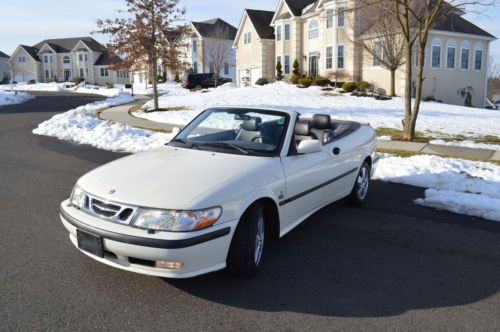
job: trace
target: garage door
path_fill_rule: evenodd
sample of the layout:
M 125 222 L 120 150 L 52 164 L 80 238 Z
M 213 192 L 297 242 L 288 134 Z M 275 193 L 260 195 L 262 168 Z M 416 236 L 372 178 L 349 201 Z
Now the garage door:
M 261 78 L 261 70 L 258 68 L 254 69 L 252 69 L 250 75 L 251 81 L 251 85 L 254 86 L 257 80 Z
M 23 75 L 15 75 L 15 81 L 18 82 L 28 82 L 35 79 L 34 75 L 30 74 L 27 74 Z

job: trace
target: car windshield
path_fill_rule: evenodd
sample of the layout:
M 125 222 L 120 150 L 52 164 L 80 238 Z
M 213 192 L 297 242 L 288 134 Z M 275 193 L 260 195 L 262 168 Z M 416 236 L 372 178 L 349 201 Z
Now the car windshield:
M 187 148 L 239 154 L 267 156 L 274 156 L 278 154 L 286 132 L 289 116 L 283 112 L 247 109 L 211 109 L 204 112 L 194 120 L 174 139 L 168 144 L 172 146 Z

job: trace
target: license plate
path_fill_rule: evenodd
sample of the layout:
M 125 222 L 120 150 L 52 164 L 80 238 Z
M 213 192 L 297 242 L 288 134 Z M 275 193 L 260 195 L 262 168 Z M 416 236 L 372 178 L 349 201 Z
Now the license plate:
M 77 236 L 78 248 L 82 250 L 102 258 L 104 257 L 103 244 L 102 238 L 98 236 L 93 235 L 77 229 Z

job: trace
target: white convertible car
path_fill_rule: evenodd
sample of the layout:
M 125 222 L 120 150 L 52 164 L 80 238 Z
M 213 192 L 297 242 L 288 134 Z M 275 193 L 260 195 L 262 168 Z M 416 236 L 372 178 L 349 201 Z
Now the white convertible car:
M 187 278 L 228 267 L 231 272 L 241 275 L 254 275 L 261 266 L 267 240 L 282 237 L 316 211 L 333 202 L 345 198 L 355 205 L 363 204 L 367 196 L 371 175 L 377 160 L 375 131 L 368 125 L 350 122 L 332 120 L 329 115 L 316 115 L 311 119 L 302 119 L 299 114 L 293 111 L 227 107 L 206 110 L 197 117 L 168 144 L 158 149 L 125 157 L 98 168 L 80 178 L 69 199 L 60 204 L 60 215 L 62 222 L 70 234 L 70 240 L 79 250 L 98 261 L 124 270 L 156 276 L 174 278 Z

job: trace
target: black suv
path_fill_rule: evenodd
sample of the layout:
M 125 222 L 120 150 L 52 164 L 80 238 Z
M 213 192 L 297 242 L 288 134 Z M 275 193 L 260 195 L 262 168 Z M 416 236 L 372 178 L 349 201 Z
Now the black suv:
M 212 88 L 216 86 L 215 78 L 215 74 L 210 73 L 208 74 L 192 74 L 188 75 L 186 80 L 183 85 L 187 89 L 191 89 L 189 90 L 195 89 L 197 90 L 205 88 Z M 232 81 L 232 79 L 217 77 L 217 86 L 219 86 Z

